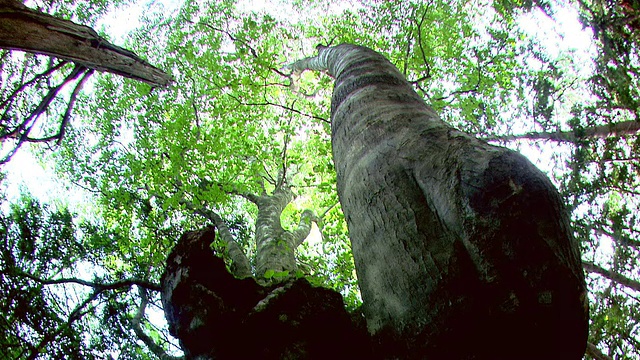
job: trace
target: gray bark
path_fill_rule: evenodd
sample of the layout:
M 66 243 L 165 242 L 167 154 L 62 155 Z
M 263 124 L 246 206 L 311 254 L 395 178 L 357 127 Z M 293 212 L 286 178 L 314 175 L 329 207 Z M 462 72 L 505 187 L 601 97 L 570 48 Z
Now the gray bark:
M 87 68 L 106 71 L 145 82 L 155 86 L 167 87 L 172 80 L 170 76 L 149 64 L 130 51 L 112 44 L 100 36 L 91 28 L 29 9 L 18 0 L 1 0 L 0 5 L 0 48 L 12 49 L 53 56 L 72 61 Z
M 306 69 L 325 70 L 336 79 L 331 108 L 332 142 L 339 198 L 347 221 L 368 330 L 380 338 L 381 350 L 387 357 L 466 359 L 524 359 L 545 358 L 580 359 L 585 351 L 588 321 L 584 275 L 581 268 L 579 245 L 572 235 L 568 217 L 559 195 L 549 180 L 524 157 L 507 149 L 490 145 L 446 125 L 411 87 L 400 72 L 384 57 L 367 48 L 344 44 L 334 47 L 319 47 L 319 56 L 300 60 L 289 67 L 296 73 Z
M 213 222 L 217 228 L 218 236 L 224 245 L 227 258 L 230 260 L 230 271 L 236 278 L 243 278 L 252 277 L 251 266 L 249 260 L 235 240 L 224 221 L 216 212 L 207 209 L 194 206 L 191 202 L 185 201 L 180 201 L 189 209 Z
M 311 227 L 311 220 L 315 218 L 310 210 L 303 212 L 298 227 L 293 231 L 286 230 L 282 227 L 280 218 L 284 209 L 293 199 L 294 195 L 290 188 L 285 185 L 279 185 L 270 196 L 265 194 L 258 197 L 254 197 L 258 210 L 255 233 L 257 250 L 256 259 L 256 273 L 258 277 L 264 276 L 266 271 L 271 270 L 277 273 L 287 272 L 292 275 L 297 269 L 295 254 L 296 249 L 310 233 Z
M 255 231 L 256 252 L 255 275 L 261 282 L 265 282 L 263 278 L 266 272 L 270 270 L 279 275 L 267 281 L 267 283 L 274 283 L 281 282 L 294 275 L 297 268 L 295 253 L 296 248 L 308 237 L 313 222 L 318 220 L 312 210 L 303 211 L 298 225 L 292 232 L 282 228 L 281 216 L 284 209 L 294 198 L 294 194 L 287 185 L 279 184 L 270 195 L 264 193 L 259 196 L 249 193 L 239 193 L 233 190 L 231 194 L 241 196 L 255 204 L 258 209 Z M 181 203 L 194 212 L 212 221 L 216 225 L 219 240 L 225 244 L 226 256 L 230 261 L 230 270 L 233 275 L 239 278 L 253 277 L 249 260 L 235 240 L 222 218 L 215 212 L 202 207 L 198 207 L 183 199 Z M 287 277 L 283 275 L 286 271 Z

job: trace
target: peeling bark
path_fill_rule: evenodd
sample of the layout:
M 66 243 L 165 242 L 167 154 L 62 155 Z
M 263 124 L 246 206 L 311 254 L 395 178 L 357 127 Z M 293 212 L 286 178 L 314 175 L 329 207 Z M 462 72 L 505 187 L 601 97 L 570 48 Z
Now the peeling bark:
M 447 126 L 411 87 L 392 63 L 370 49 L 351 45 L 340 45 L 335 47 L 320 47 L 318 56 L 301 60 L 290 66 L 293 71 L 326 70 L 336 79 L 331 108 L 332 147 L 337 176 L 338 193 L 348 226 L 368 330 L 378 338 L 378 351 L 389 358 L 478 359 L 534 359 L 547 358 L 580 359 L 585 352 L 588 323 L 586 291 L 578 244 L 572 235 L 568 216 L 559 195 L 549 180 L 524 157 L 510 150 L 490 145 Z
M 105 71 L 142 81 L 160 87 L 168 86 L 172 80 L 170 76 L 149 64 L 133 53 L 127 50 L 112 44 L 100 36 L 91 28 L 29 9 L 18 0 L 1 0 L 0 5 L 0 48 L 18 50 L 52 56 L 72 61 L 87 68 Z
M 304 279 L 293 280 L 274 286 L 261 286 L 253 279 L 238 279 L 227 272 L 223 260 L 216 257 L 208 247 L 213 240 L 215 232 L 212 227 L 198 231 L 185 233 L 180 239 L 168 257 L 166 268 L 161 280 L 163 306 L 171 334 L 179 339 L 187 359 L 328 359 L 349 358 L 373 359 L 365 330 L 352 321 L 346 311 L 340 295 L 332 290 L 313 287 Z

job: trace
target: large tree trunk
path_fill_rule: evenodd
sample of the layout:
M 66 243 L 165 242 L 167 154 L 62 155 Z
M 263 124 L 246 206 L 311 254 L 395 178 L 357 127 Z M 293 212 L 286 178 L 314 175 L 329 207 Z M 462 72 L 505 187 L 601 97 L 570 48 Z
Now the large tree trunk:
M 524 157 L 508 149 L 489 145 L 446 125 L 412 88 L 397 69 L 382 56 L 369 49 L 350 45 L 340 45 L 332 48 L 320 47 L 318 57 L 304 59 L 291 66 L 296 73 L 305 69 L 327 70 L 336 80 L 331 109 L 332 143 L 340 201 L 347 221 L 368 330 L 380 340 L 380 352 L 389 357 L 445 359 L 580 359 L 585 351 L 588 322 L 585 283 L 580 261 L 579 245 L 572 236 L 568 216 L 559 195 L 549 180 Z
M 170 76 L 149 64 L 130 51 L 112 44 L 100 36 L 91 28 L 29 9 L 17 0 L 0 0 L 0 48 L 12 49 L 48 55 L 72 61 L 87 68 L 110 72 L 123 76 L 146 82 L 154 86 L 168 86 L 172 80 Z

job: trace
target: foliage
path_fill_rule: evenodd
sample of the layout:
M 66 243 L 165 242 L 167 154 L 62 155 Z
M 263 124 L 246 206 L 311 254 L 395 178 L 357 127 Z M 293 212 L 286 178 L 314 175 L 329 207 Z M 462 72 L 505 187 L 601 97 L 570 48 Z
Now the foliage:
M 299 271 L 317 284 L 340 290 L 349 308 L 357 308 L 359 300 L 345 222 L 338 203 L 330 148 L 329 109 L 331 78 L 306 74 L 298 80 L 289 76 L 283 66 L 313 53 L 315 44 L 350 42 L 368 46 L 388 56 L 432 106 L 452 125 L 481 137 L 533 153 L 562 192 L 572 212 L 576 236 L 583 242 L 583 261 L 611 272 L 609 277 L 588 267 L 592 320 L 590 342 L 616 360 L 639 357 L 638 290 L 621 278 L 638 282 L 639 207 L 637 130 L 592 131 L 598 127 L 613 129 L 615 124 L 638 120 L 638 62 L 637 7 L 629 2 L 582 1 L 574 5 L 542 1 L 354 1 L 346 8 L 339 2 L 301 0 L 273 3 L 271 9 L 251 11 L 247 1 L 186 1 L 175 14 L 153 7 L 142 15 L 142 27 L 130 33 L 127 46 L 175 77 L 174 87 L 168 90 L 151 89 L 148 85 L 108 75 L 95 77 L 87 92 L 78 95 L 76 109 L 59 149 L 41 152 L 55 162 L 61 177 L 87 192 L 96 205 L 88 223 L 73 227 L 79 245 L 64 255 L 33 245 L 18 235 L 21 222 L 31 231 L 50 232 L 52 213 L 29 201 L 5 214 L 5 234 L 14 234 L 12 253 L 20 270 L 40 278 L 71 275 L 86 263 L 100 275 L 96 282 L 110 283 L 132 279 L 157 282 L 167 253 L 183 231 L 201 227 L 210 222 L 184 203 L 220 214 L 245 255 L 256 256 L 254 239 L 257 208 L 241 194 L 271 193 L 282 176 L 298 196 L 282 213 L 283 226 L 293 228 L 305 208 L 320 216 L 321 241 L 303 243 L 297 252 Z M 121 353 L 132 358 L 146 358 L 152 350 L 135 344 L 131 321 L 141 301 L 140 294 L 122 289 L 102 292 L 89 306 L 96 311 L 74 322 L 50 344 L 62 353 L 72 344 L 89 356 L 88 348 Z M 47 326 L 30 332 L 54 331 L 65 322 L 82 296 L 91 296 L 91 285 L 73 302 L 54 307 L 56 292 L 27 278 L 3 278 L 3 287 L 29 283 L 24 298 L 44 293 L 43 303 L 27 312 Z M 2 99 L 24 81 L 52 66 L 44 58 L 3 53 L 2 58 Z M 567 48 L 558 35 L 561 17 L 579 13 L 583 24 L 594 36 L 594 51 Z M 24 117 L 49 85 L 43 79 L 12 106 L 12 117 Z M 84 5 L 70 0 L 53 6 L 90 25 L 95 18 L 85 18 Z M 543 39 L 527 30 L 535 22 L 549 27 L 551 34 Z M 147 333 L 158 340 L 167 335 L 145 321 Z M 7 308 L 5 319 L 16 325 L 17 310 Z M 96 3 L 96 16 L 103 14 L 108 5 Z M 72 224 L 70 214 L 60 223 Z
M 122 272 L 119 278 L 115 275 L 107 275 L 109 260 L 104 258 L 103 247 L 95 243 L 95 237 L 85 235 L 94 228 L 88 224 L 75 224 L 73 215 L 66 209 L 42 205 L 28 195 L 11 206 L 9 211 L 0 217 L 2 241 L 3 245 L 0 261 L 0 286 L 3 296 L 0 300 L 2 316 L 0 345 L 6 358 L 62 358 L 87 359 L 102 358 L 106 352 L 118 353 L 122 356 L 137 354 L 139 349 L 121 342 L 126 339 L 135 339 L 131 323 L 132 314 L 137 308 L 135 300 L 128 291 L 132 285 L 158 287 L 144 281 L 127 279 Z M 85 274 L 94 273 L 91 281 L 76 277 L 80 273 Z

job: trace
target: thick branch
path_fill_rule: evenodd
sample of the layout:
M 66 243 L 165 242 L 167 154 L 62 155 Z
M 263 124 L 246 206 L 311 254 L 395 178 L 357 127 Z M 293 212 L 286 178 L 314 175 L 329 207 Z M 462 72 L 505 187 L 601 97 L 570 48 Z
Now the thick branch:
M 29 9 L 16 0 L 2 0 L 0 4 L 0 48 L 18 50 L 47 55 L 69 60 L 88 68 L 104 71 L 146 82 L 154 86 L 167 87 L 172 80 L 170 76 L 149 64 L 130 51 L 112 44 L 100 36 L 91 28 Z
M 640 241 L 634 240 L 627 236 L 623 234 L 616 234 L 612 232 L 602 229 L 603 228 L 593 229 L 598 234 L 610 237 L 613 240 L 617 243 L 625 246 L 629 246 L 639 250 L 640 247 Z
M 331 48 L 320 45 L 317 45 L 318 55 L 304 58 L 297 61 L 291 64 L 287 65 L 287 69 L 291 70 L 292 74 L 300 74 L 306 70 L 319 71 L 329 71 L 330 76 L 336 77 L 337 72 L 329 68 L 330 64 L 329 59 L 334 51 L 335 48 Z
M 302 214 L 299 223 L 298 227 L 293 231 L 294 241 L 294 247 L 296 248 L 309 236 L 312 226 L 312 222 L 317 222 L 317 218 L 313 212 L 313 211 L 306 209 Z
M 67 284 L 73 283 L 94 288 L 96 291 L 101 292 L 103 291 L 129 287 L 136 285 L 152 291 L 161 291 L 160 285 L 139 279 L 128 279 L 120 281 L 103 284 L 75 278 L 46 279 L 42 279 L 25 272 L 17 272 L 15 275 L 28 278 L 29 279 L 44 285 Z
M 217 186 L 219 190 L 228 195 L 235 195 L 240 196 L 253 203 L 257 205 L 258 196 L 250 192 L 240 191 L 234 186 L 221 183 L 217 183 L 217 185 L 203 178 L 198 185 L 201 188 L 206 189 Z
M 589 272 L 598 274 L 610 280 L 630 288 L 636 291 L 640 291 L 640 281 L 634 280 L 622 275 L 606 269 L 592 263 L 587 262 L 583 262 L 583 268 Z
M 250 263 L 248 259 L 233 237 L 224 221 L 216 212 L 203 208 L 197 207 L 189 201 L 184 200 L 180 202 L 185 205 L 189 209 L 213 222 L 218 230 L 218 237 L 225 245 L 226 251 L 231 262 L 230 270 L 235 277 L 240 278 L 251 277 L 252 275 Z

